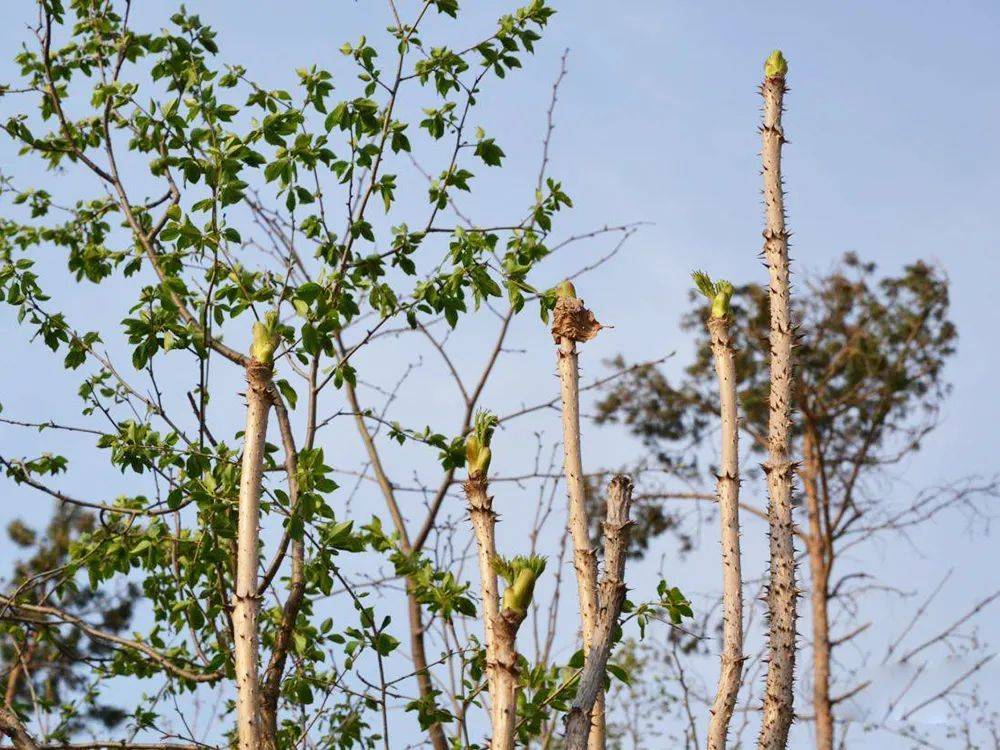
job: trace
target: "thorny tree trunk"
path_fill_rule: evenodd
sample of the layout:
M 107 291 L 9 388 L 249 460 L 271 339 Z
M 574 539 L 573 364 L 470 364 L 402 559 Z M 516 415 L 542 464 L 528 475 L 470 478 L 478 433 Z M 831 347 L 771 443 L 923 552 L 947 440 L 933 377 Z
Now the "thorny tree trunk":
M 585 502 L 585 491 L 582 464 L 579 418 L 579 382 L 577 344 L 570 339 L 563 337 L 560 342 L 558 352 L 558 366 L 560 375 L 565 462 L 565 470 L 569 500 L 569 526 L 574 546 L 574 564 L 577 579 L 585 648 L 589 648 L 596 618 L 597 605 L 596 594 L 596 555 L 591 546 Z
M 240 750 L 259 750 L 265 747 L 263 726 L 259 714 L 260 704 L 258 622 L 260 600 L 258 591 L 259 525 L 261 485 L 267 424 L 271 401 L 268 390 L 272 366 L 252 360 L 247 367 L 247 412 L 239 496 L 237 547 L 236 584 L 233 599 L 234 654 L 237 692 L 237 725 Z
M 580 436 L 578 355 L 576 341 L 585 340 L 596 333 L 596 329 L 590 329 L 592 333 L 573 336 L 563 334 L 586 329 L 575 324 L 577 318 L 593 322 L 593 317 L 576 298 L 562 297 L 557 302 L 553 331 L 558 345 L 557 354 L 561 393 L 564 454 L 564 466 L 569 502 L 568 524 L 574 546 L 574 560 L 581 616 L 584 654 L 588 654 L 591 648 L 597 616 L 597 570 L 595 553 L 591 545 L 586 507 Z M 589 744 L 590 750 L 603 750 L 605 743 L 605 720 L 604 697 L 600 692 L 594 705 Z M 561 326 L 564 321 L 570 325 Z
M 490 750 L 514 750 L 516 731 L 516 693 L 519 674 L 517 664 L 516 635 L 524 616 L 505 608 L 496 618 L 493 625 L 495 669 L 495 696 L 493 700 L 493 735 L 490 746 Z
M 474 431 L 466 437 L 466 461 L 469 477 L 464 486 L 476 538 L 483 600 L 483 615 L 486 643 L 486 670 L 492 702 L 491 721 L 492 727 L 491 750 L 514 750 L 517 722 L 518 662 L 516 644 L 517 632 L 531 604 L 535 583 L 545 566 L 545 559 L 535 556 L 502 559 L 496 554 L 495 535 L 496 514 L 492 511 L 492 499 L 489 495 L 487 478 L 492 454 L 489 444 L 498 418 L 487 412 L 480 412 L 476 417 Z M 498 574 L 508 583 L 501 602 L 498 589 Z
M 488 485 L 484 478 L 476 477 L 468 479 L 464 487 L 469 506 L 470 516 L 477 542 L 478 560 L 481 582 L 488 691 L 492 702 L 491 716 L 494 733 L 493 741 L 497 744 L 498 709 L 502 707 L 498 692 L 499 666 L 495 628 L 499 620 L 499 599 L 497 575 L 493 563 L 496 556 L 495 541 L 495 523 L 496 515 L 492 509 L 492 499 L 488 494 Z M 505 747 L 494 743 L 493 748 Z
M 720 515 L 723 574 L 723 645 L 720 675 L 715 699 L 712 708 L 707 740 L 707 750 L 724 750 L 729 726 L 734 710 L 740 685 L 743 660 L 743 617 L 739 509 L 738 425 L 734 355 L 730 339 L 728 318 L 713 318 L 708 323 L 719 386 L 722 442 L 717 491 Z
M 834 725 L 830 692 L 830 673 L 831 647 L 828 612 L 829 602 L 829 585 L 832 563 L 830 542 L 827 531 L 826 507 L 821 501 L 819 486 L 819 456 L 815 433 L 807 428 L 803 442 L 805 466 L 802 476 L 810 530 L 807 548 L 810 564 L 812 587 L 810 602 L 811 608 L 813 651 L 813 709 L 815 717 L 816 745 L 817 750 L 834 750 Z
M 790 315 L 788 237 L 786 229 L 781 167 L 781 150 L 784 139 L 782 124 L 783 97 L 785 92 L 785 61 L 779 56 L 780 69 L 768 72 L 763 83 L 764 119 L 762 130 L 762 154 L 766 218 L 764 254 L 770 277 L 770 409 L 768 431 L 768 459 L 765 465 L 769 493 L 770 555 L 770 577 L 767 593 L 769 624 L 768 664 L 759 747 L 763 750 L 782 750 L 786 745 L 793 714 L 793 694 L 796 630 L 796 590 L 791 497 L 793 466 L 789 453 L 791 406 L 793 328 Z
M 588 718 L 603 687 L 615 627 L 618 622 L 625 594 L 624 573 L 628 543 L 629 514 L 633 483 L 626 477 L 617 474 L 611 481 L 608 492 L 606 517 L 604 524 L 604 572 L 600 590 L 600 606 L 591 649 L 587 656 L 574 702 L 567 716 L 564 746 L 568 750 L 584 750 L 592 740 L 592 722 Z

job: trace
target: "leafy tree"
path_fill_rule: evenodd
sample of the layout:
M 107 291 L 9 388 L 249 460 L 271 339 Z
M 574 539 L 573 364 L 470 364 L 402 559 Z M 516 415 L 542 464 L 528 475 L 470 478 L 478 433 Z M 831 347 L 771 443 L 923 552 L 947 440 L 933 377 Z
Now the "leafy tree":
M 26 336 L 58 355 L 67 371 L 78 374 L 83 426 L 32 413 L 5 420 L 8 426 L 45 426 L 64 439 L 94 439 L 90 469 L 104 465 L 125 475 L 117 498 L 93 497 L 82 481 L 63 491 L 52 465 L 75 474 L 64 456 L 3 456 L 9 479 L 64 506 L 98 512 L 101 522 L 80 531 L 43 605 L 36 585 L 7 591 L 0 602 L 9 637 L 29 618 L 34 629 L 76 628 L 108 650 L 100 677 L 159 678 L 167 695 L 185 701 L 236 683 L 240 747 L 293 747 L 307 734 L 320 747 L 352 747 L 389 743 L 389 700 L 401 701 L 437 750 L 469 732 L 463 712 L 481 703 L 476 642 L 448 655 L 462 664 L 458 692 L 446 709 L 426 650 L 426 614 L 447 624 L 476 613 L 467 587 L 425 551 L 443 497 L 464 460 L 462 447 L 482 385 L 468 398 L 465 424 L 445 431 L 386 424 L 385 438 L 433 450 L 445 472 L 441 490 L 417 528 L 408 526 L 374 440 L 382 418 L 359 402 L 360 352 L 389 330 L 422 332 L 439 321 L 454 329 L 486 301 L 506 298 L 510 319 L 530 301 L 546 315 L 556 293 L 531 286 L 531 272 L 551 251 L 547 241 L 557 213 L 571 202 L 558 182 L 542 174 L 516 217 L 486 229 L 458 219 L 455 196 L 473 190 L 482 171 L 502 167 L 506 151 L 492 134 L 472 127 L 471 111 L 533 51 L 554 10 L 537 0 L 504 15 L 484 35 L 454 47 L 425 38 L 424 23 L 436 15 L 466 33 L 453 0 L 425 0 L 406 18 L 391 1 L 386 36 L 344 44 L 345 75 L 317 66 L 299 70 L 293 90 L 271 89 L 257 82 L 249 66 L 222 63 L 217 32 L 182 6 L 161 30 L 138 28 L 129 1 L 39 0 L 33 40 L 17 56 L 21 79 L 3 86 L 3 128 L 23 157 L 3 179 L 5 215 L 0 222 L 0 296 Z M 343 517 L 330 460 L 316 438 L 342 399 L 366 449 L 392 525 Z M 386 662 L 401 647 L 390 615 L 378 611 L 342 568 L 347 555 L 387 563 L 405 583 L 411 671 L 393 677 Z M 116 580 L 139 585 L 151 620 L 131 637 L 68 608 L 71 595 L 86 585 L 96 592 Z M 53 270 L 39 260 L 58 252 L 70 280 L 104 289 L 104 300 L 127 300 L 124 320 L 110 326 L 63 307 Z M 2 730 L 20 746 L 33 746 L 18 704 L 3 714 Z M 160 732 L 161 708 L 151 699 L 135 711 L 136 731 Z M 248 379 L 245 431 L 230 415 L 243 401 L 229 386 L 242 373 Z M 352 604 L 325 621 L 317 616 L 321 604 L 337 594 Z M 426 185 L 403 179 L 417 165 L 438 163 Z M 380 677 L 374 687 L 357 676 L 357 664 L 372 666 Z M 31 178 L 38 165 L 77 181 Z M 555 668 L 539 689 L 563 678 Z M 560 704 L 550 692 L 540 707 Z M 400 692 L 412 680 L 417 695 Z

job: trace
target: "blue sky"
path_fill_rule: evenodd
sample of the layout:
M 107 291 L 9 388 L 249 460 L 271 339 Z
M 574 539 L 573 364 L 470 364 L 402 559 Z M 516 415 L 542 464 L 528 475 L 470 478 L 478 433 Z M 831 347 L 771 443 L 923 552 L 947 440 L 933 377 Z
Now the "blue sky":
M 794 261 L 799 269 L 823 271 L 848 249 L 892 272 L 914 259 L 933 260 L 946 269 L 952 284 L 952 312 L 961 340 L 948 374 L 955 391 L 919 457 L 895 470 L 885 488 L 890 503 L 925 486 L 968 475 L 995 473 L 1000 403 L 994 394 L 998 367 L 996 285 L 999 274 L 1000 86 L 997 75 L 1000 5 L 988 2 L 820 2 L 818 3 L 561 2 L 537 54 L 514 79 L 483 98 L 478 117 L 508 153 L 507 168 L 464 205 L 477 216 L 510 215 L 533 189 L 550 89 L 566 47 L 569 72 L 560 90 L 551 154 L 551 173 L 564 183 L 576 206 L 559 227 L 563 235 L 627 221 L 649 221 L 610 264 L 577 285 L 591 307 L 616 327 L 586 347 L 585 374 L 599 375 L 601 359 L 620 352 L 636 360 L 678 351 L 667 370 L 680 368 L 692 344 L 676 323 L 687 306 L 688 274 L 696 266 L 740 282 L 765 278 L 759 259 L 761 221 L 757 87 L 765 54 L 779 46 L 790 61 L 785 172 Z M 372 38 L 386 23 L 381 3 L 295 0 L 268 3 L 187 2 L 217 29 L 224 56 L 270 85 L 290 85 L 294 68 L 314 63 L 337 65 L 339 45 L 367 31 Z M 883 576 L 902 588 L 926 589 L 952 567 L 956 571 L 926 626 L 929 632 L 993 589 L 990 571 L 1000 562 L 994 545 L 979 532 L 970 540 L 964 519 L 955 516 L 920 532 L 910 544 L 869 551 L 862 562 L 879 566 Z M 0 371 L 0 400 L 9 416 L 30 414 L 41 386 L 57 395 L 45 398 L 57 413 L 74 416 L 77 406 L 68 382 L 13 326 L 9 316 L 0 320 L 10 339 L 9 366 Z M 531 313 L 515 324 L 515 339 L 533 350 L 501 367 L 485 396 L 498 412 L 526 400 L 520 385 L 529 375 L 542 396 L 552 388 L 544 331 Z M 675 582 L 693 592 L 711 592 L 715 578 L 714 528 L 702 531 L 703 552 L 681 564 L 664 548 Z M 430 373 L 415 378 L 398 408 L 416 423 L 455 408 Z M 0 80 L 16 75 L 10 59 L 34 13 L 32 2 L 8 2 L 1 37 Z M 584 448 L 594 464 L 613 465 L 635 455 L 635 445 L 611 431 L 591 429 Z M 508 4 L 470 1 L 457 38 L 476 38 Z M 95 306 L 94 292 L 62 281 L 66 305 L 95 320 L 114 319 L 114 306 Z M 548 283 L 608 251 L 608 242 L 593 242 L 541 271 Z M 3 489 L 0 518 L 39 513 L 38 498 Z M 1 428 L 0 445 L 5 453 L 29 454 L 46 447 L 44 440 Z M 477 372 L 481 358 L 472 337 L 458 335 L 454 344 L 463 372 Z M 873 650 L 907 610 L 884 602 L 885 628 L 873 628 Z M 748 561 L 759 563 L 763 545 L 761 529 L 746 521 Z M 531 449 L 504 433 L 511 469 L 530 460 Z M 554 441 L 559 423 L 549 414 L 532 426 Z M 111 493 L 120 478 L 78 474 Z M 139 22 L 162 14 L 165 3 L 136 8 Z M 998 611 L 984 613 L 982 630 L 997 632 Z M 852 747 L 896 747 L 886 738 L 872 745 L 858 734 Z M 51 177 L 19 167 L 23 179 L 42 183 Z M 13 149 L 0 143 L 0 165 L 12 165 Z M 522 530 L 515 519 L 506 528 L 510 544 Z M 399 362 L 387 353 L 371 362 Z

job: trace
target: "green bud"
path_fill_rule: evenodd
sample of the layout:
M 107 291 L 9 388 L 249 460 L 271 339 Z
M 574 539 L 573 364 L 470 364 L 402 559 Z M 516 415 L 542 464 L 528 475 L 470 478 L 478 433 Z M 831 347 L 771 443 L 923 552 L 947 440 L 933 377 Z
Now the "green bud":
M 278 319 L 277 311 L 270 311 L 265 316 L 264 320 L 254 323 L 252 330 L 253 339 L 250 352 L 252 358 L 262 364 L 272 364 L 273 356 L 280 342 L 280 337 L 277 331 Z
M 774 50 L 768 57 L 765 62 L 765 77 L 770 79 L 773 78 L 785 78 L 788 68 L 787 61 L 780 50 Z
M 715 282 L 704 271 L 696 271 L 691 274 L 697 290 L 712 303 L 711 317 L 720 319 L 728 317 L 731 313 L 730 302 L 735 289 L 730 282 L 723 280 Z
M 503 599 L 503 608 L 511 610 L 524 617 L 532 599 L 536 577 L 529 569 L 522 569 L 519 573 L 515 583 L 504 592 Z
M 536 582 L 546 566 L 546 558 L 533 554 L 532 556 L 518 556 L 508 561 L 498 557 L 494 559 L 494 570 L 508 583 L 508 588 L 504 591 L 502 603 L 504 610 L 510 610 L 523 618 L 527 614 L 527 610 L 531 603 Z
M 577 298 L 575 287 L 572 282 L 568 280 L 565 280 L 556 287 L 556 293 L 558 298 L 569 298 L 573 299 Z
M 484 446 L 475 435 L 471 435 L 467 438 L 466 445 L 466 458 L 468 473 L 471 476 L 477 476 L 484 477 L 488 474 L 491 457 L 491 450 L 488 446 Z
M 487 411 L 479 411 L 475 417 L 474 428 L 466 440 L 466 460 L 469 477 L 485 477 L 488 473 L 492 455 L 490 447 L 492 436 L 498 421 L 496 416 Z
M 730 301 L 734 291 L 733 285 L 727 281 L 720 281 L 716 283 L 716 293 L 712 300 L 712 317 L 721 319 L 729 316 L 730 312 Z

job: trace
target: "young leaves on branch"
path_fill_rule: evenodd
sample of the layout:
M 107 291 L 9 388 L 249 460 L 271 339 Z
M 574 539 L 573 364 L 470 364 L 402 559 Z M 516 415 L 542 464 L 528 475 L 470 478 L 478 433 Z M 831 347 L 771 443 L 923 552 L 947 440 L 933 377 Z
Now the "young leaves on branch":
M 718 319 L 728 318 L 731 313 L 730 301 L 734 292 L 734 287 L 730 282 L 723 280 L 713 282 L 706 272 L 700 271 L 693 271 L 692 276 L 697 290 L 712 303 L 711 316 Z
M 503 593 L 502 600 L 502 608 L 513 612 L 519 616 L 524 617 L 531 602 L 536 581 L 543 571 L 546 565 L 546 558 L 537 555 L 523 556 L 516 556 L 508 560 L 498 555 L 493 561 L 493 567 L 496 573 L 507 583 L 507 587 Z

